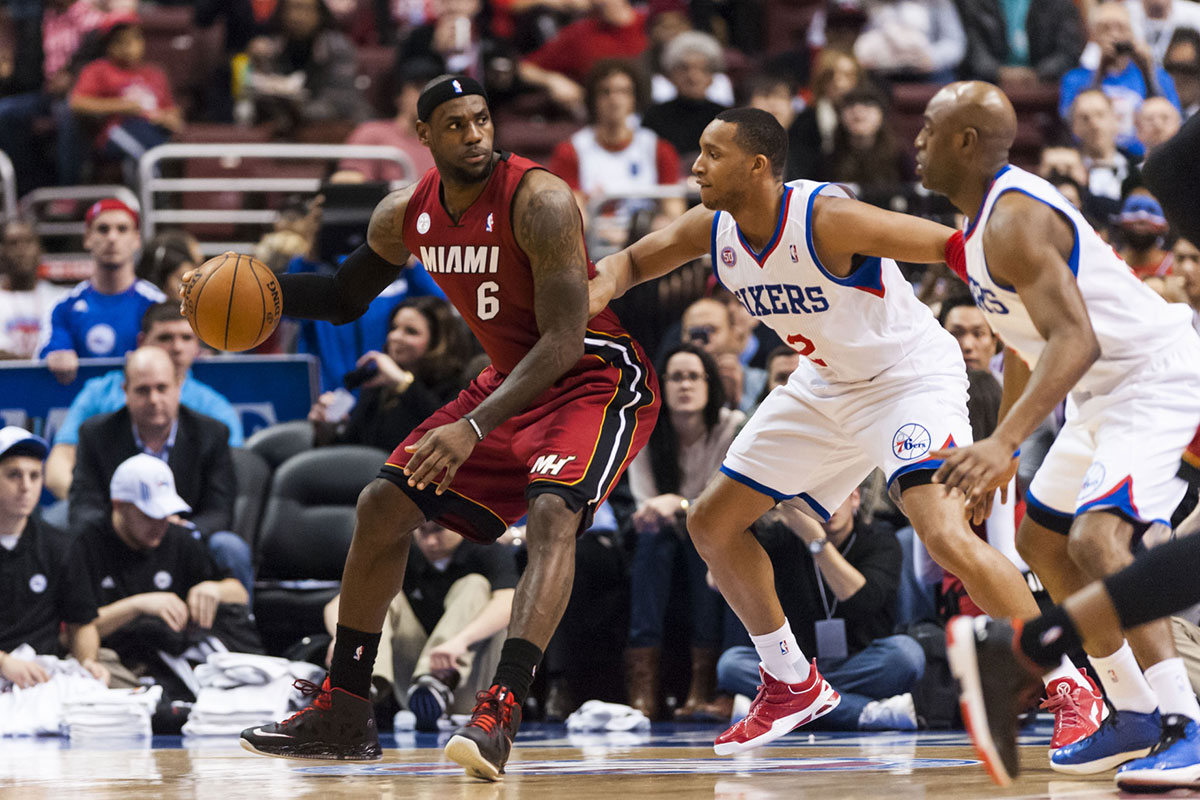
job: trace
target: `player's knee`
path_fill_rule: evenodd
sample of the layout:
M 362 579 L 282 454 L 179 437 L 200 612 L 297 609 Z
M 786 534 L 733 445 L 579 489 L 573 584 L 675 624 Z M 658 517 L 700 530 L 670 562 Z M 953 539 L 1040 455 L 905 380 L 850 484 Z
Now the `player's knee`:
M 963 527 L 944 521 L 933 525 L 927 530 L 920 532 L 922 541 L 929 554 L 938 565 L 954 574 L 959 575 L 969 571 L 970 557 L 975 545 L 979 540 Z
M 549 492 L 543 492 L 534 496 L 528 505 L 527 543 L 530 548 L 548 545 L 556 546 L 566 542 L 573 542 L 577 534 L 580 521 L 580 512 L 571 510 L 564 498 L 557 494 Z
M 1087 574 L 1095 578 L 1102 577 L 1118 570 L 1133 558 L 1127 552 L 1121 553 L 1121 548 L 1107 529 L 1083 525 L 1074 525 L 1069 535 L 1067 548 L 1069 556 L 1074 563 Z
M 359 494 L 356 505 L 356 521 L 355 536 L 376 535 L 385 532 L 390 536 L 407 536 L 411 530 L 421 524 L 424 518 L 420 511 L 397 486 L 382 478 L 376 478 L 366 485 Z
M 703 497 L 690 505 L 686 517 L 687 530 L 697 549 L 703 556 L 705 548 L 713 544 L 717 537 L 717 527 L 714 523 L 716 518 L 711 503 Z

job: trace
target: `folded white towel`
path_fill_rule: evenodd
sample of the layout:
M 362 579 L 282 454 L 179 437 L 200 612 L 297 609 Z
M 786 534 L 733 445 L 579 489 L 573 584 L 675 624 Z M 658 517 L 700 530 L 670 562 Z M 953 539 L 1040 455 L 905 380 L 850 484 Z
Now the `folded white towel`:
M 591 700 L 586 702 L 565 721 L 569 732 L 599 731 L 618 732 L 650 729 L 650 720 L 645 714 L 627 705 Z

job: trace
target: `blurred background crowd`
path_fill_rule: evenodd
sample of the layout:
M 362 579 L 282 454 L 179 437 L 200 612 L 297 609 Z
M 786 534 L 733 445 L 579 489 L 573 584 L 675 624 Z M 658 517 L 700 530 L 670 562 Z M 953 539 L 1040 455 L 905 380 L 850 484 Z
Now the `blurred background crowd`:
M 625 246 L 699 201 L 688 178 L 701 130 L 724 108 L 747 105 L 770 111 L 789 132 L 786 178 L 842 182 L 867 202 L 960 225 L 950 206 L 915 183 L 913 145 L 926 102 L 947 81 L 979 78 L 1002 86 L 1019 113 L 1012 161 L 1049 179 L 1105 236 L 1133 271 L 1170 301 L 1189 304 L 1200 331 L 1200 248 L 1175 236 L 1140 178 L 1139 163 L 1200 108 L 1200 3 L 1186 0 L 180 0 L 9 0 L 0 12 L 0 165 L 4 204 L 0 243 L 0 402 L 5 422 L 46 440 L 35 501 L 0 480 L 0 568 L 17 569 L 18 536 L 35 525 L 72 540 L 96 527 L 125 541 L 111 455 L 119 442 L 166 461 L 189 511 L 170 520 L 199 539 L 209 583 L 235 578 L 246 591 L 221 601 L 251 610 L 238 647 L 323 662 L 357 493 L 396 443 L 482 369 L 487 358 L 417 262 L 355 322 L 344 326 L 288 320 L 250 358 L 305 356 L 315 378 L 305 414 L 252 417 L 255 381 L 234 401 L 195 377 L 191 367 L 228 360 L 205 350 L 176 311 L 181 274 L 232 245 L 280 272 L 331 271 L 362 239 L 370 209 L 387 191 L 419 178 L 433 163 L 414 135 L 417 96 L 428 79 L 451 70 L 478 78 L 488 89 L 498 146 L 540 161 L 575 189 L 594 260 Z M 735 432 L 771 389 L 785 381 L 799 358 L 715 283 L 703 260 L 621 298 L 616 310 L 657 362 L 666 400 L 653 440 L 579 544 L 575 592 L 527 713 L 560 720 L 588 698 L 626 701 L 655 718 L 728 720 L 736 696 L 754 692 L 743 668 L 745 633 L 713 588 L 678 513 L 715 472 Z M 823 724 L 852 729 L 953 725 L 955 713 L 936 631 L 949 614 L 976 612 L 958 581 L 932 565 L 876 475 L 820 528 L 777 509 L 756 525 L 801 644 L 847 701 Z M 466 688 L 475 674 L 490 675 L 523 556 L 519 527 L 489 552 L 435 525 L 418 535 L 404 592 L 389 614 L 394 652 L 377 671 L 382 723 L 426 674 Z M 901 265 L 914 290 L 959 341 L 971 382 L 971 421 L 978 438 L 997 424 L 1004 350 L 960 282 L 942 265 Z M 57 413 L 35 414 L 15 394 L 19 369 L 68 391 Z M 1019 492 L 978 531 L 1024 569 L 1012 536 L 1023 509 Z M 1021 490 L 1063 420 L 1060 408 L 1022 451 Z M 832 617 L 846 620 L 848 652 L 820 654 L 813 629 Z M 0 610 L 0 655 L 20 646 L 21 617 Z M 828 570 L 856 570 L 866 581 L 843 598 Z M 808 543 L 824 535 L 839 552 L 833 567 L 809 552 Z M 144 601 L 138 614 L 175 626 L 164 604 Z M 92 358 L 124 359 L 99 372 L 86 370 Z M 18 674 L 11 655 L 0 660 L 0 679 Z M 29 452 L 0 450 L 0 470 Z M 106 647 L 135 638 L 103 630 Z M 200 609 L 189 624 L 215 622 Z

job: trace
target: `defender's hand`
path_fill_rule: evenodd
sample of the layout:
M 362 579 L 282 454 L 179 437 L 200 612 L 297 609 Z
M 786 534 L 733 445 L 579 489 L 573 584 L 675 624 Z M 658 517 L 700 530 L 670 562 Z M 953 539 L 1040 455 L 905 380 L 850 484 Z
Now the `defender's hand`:
M 990 499 L 996 489 L 1007 486 L 1020 462 L 1013 455 L 1013 449 L 994 438 L 990 437 L 977 443 L 962 448 L 949 448 L 932 452 L 930 457 L 943 459 L 943 463 L 934 474 L 933 482 L 960 489 L 966 496 L 966 502 L 976 519 L 982 511 L 985 502 L 990 513 Z
M 444 477 L 439 483 L 435 493 L 441 496 L 450 485 L 459 467 L 470 455 L 478 441 L 474 428 L 464 418 L 430 430 L 416 443 L 404 449 L 412 455 L 404 470 L 409 486 L 422 490 L 444 473 Z

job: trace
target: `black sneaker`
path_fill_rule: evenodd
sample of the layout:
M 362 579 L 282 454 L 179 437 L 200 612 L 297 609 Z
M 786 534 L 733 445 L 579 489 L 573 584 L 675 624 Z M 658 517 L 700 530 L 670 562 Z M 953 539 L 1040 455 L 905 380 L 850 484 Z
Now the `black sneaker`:
M 470 722 L 451 737 L 444 750 L 445 756 L 464 767 L 468 775 L 490 781 L 496 781 L 504 771 L 516 733 L 521 721 L 521 708 L 507 687 L 494 685 L 487 691 L 478 693 Z
M 1009 621 L 977 617 L 953 617 L 947 628 L 947 653 L 952 673 L 959 680 L 960 703 L 964 724 L 990 776 L 999 786 L 1008 786 L 1019 771 L 1019 755 L 1017 739 L 1019 713 L 1034 702 L 1043 690 L 1039 676 L 1024 660 L 1020 660 L 1014 648 L 1014 629 Z
M 453 695 L 448 687 L 432 675 L 423 675 L 418 677 L 410 687 L 407 698 L 408 709 L 415 715 L 415 729 L 419 732 L 437 732 L 439 722 L 453 702 Z
M 245 729 L 239 740 L 244 748 L 254 753 L 283 758 L 328 759 L 355 761 L 381 760 L 382 755 L 370 701 L 339 688 L 332 688 L 327 676 L 322 686 L 303 680 L 294 681 L 294 686 L 306 696 L 316 695 L 312 704 L 282 722 Z

